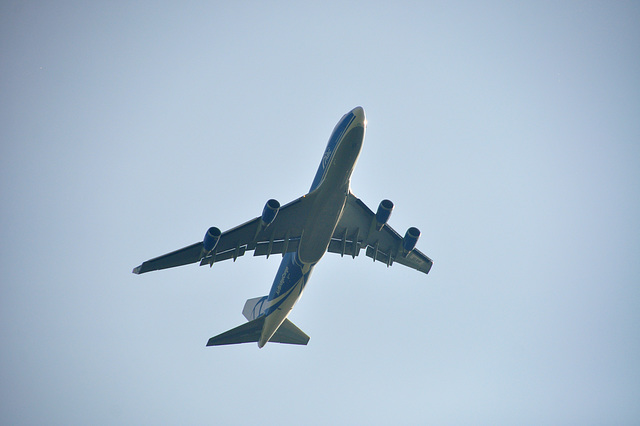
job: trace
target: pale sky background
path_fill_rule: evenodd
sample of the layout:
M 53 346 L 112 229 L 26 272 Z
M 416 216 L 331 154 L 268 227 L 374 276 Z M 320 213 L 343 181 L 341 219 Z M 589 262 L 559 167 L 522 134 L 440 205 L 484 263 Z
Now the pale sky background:
M 639 2 L 317 2 L 2 2 L 0 6 L 1 76 L 0 227 L 0 424 L 65 425 L 251 424 L 628 425 L 640 423 L 640 8 Z M 208 338 L 242 323 L 244 300 L 267 294 L 281 259 L 245 257 L 208 268 L 189 266 L 135 277 L 130 270 L 145 260 L 200 240 L 210 225 L 226 230 L 258 215 L 269 197 L 285 203 L 308 191 L 332 128 L 344 113 L 360 104 L 367 110 L 368 130 L 351 189 L 373 209 L 385 197 L 396 203 L 389 223 L 402 234 L 411 225 L 423 230 L 417 247 L 436 261 L 429 276 L 397 265 L 388 268 L 362 255 L 355 260 L 328 254 L 320 262 L 290 319 L 312 337 L 307 347 L 270 344 L 260 351 L 256 344 L 206 348 Z

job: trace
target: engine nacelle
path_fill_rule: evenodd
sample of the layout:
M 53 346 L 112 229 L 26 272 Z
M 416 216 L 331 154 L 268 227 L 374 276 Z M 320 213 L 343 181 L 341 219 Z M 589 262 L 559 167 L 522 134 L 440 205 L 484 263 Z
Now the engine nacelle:
M 407 230 L 403 240 L 403 248 L 406 254 L 414 249 L 416 245 L 421 233 L 419 229 L 415 227 L 411 227 Z
M 381 201 L 378 208 L 375 216 L 376 224 L 376 230 L 380 231 L 387 222 L 390 216 L 393 209 L 394 205 L 390 200 L 386 199 Z
M 280 203 L 274 199 L 270 199 L 266 203 L 261 216 L 261 222 L 262 228 L 265 228 L 271 224 L 275 219 L 280 208 Z
M 209 228 L 204 237 L 203 244 L 203 248 L 206 253 L 211 252 L 216 246 L 221 236 L 221 232 L 219 228 L 215 227 Z

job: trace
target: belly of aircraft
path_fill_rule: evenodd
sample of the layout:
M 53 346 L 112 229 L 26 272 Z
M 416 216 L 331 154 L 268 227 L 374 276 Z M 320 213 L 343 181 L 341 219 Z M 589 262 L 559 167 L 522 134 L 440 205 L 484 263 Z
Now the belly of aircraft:
M 269 296 L 265 313 L 266 317 L 259 343 L 260 347 L 264 346 L 278 329 L 300 297 L 313 269 L 313 265 L 299 265 L 295 260 L 295 253 L 289 253 L 283 260 Z
M 312 210 L 307 219 L 298 249 L 298 256 L 300 261 L 306 264 L 314 264 L 318 262 L 326 252 L 337 224 L 342 214 L 346 200 L 346 194 L 343 190 L 336 193 L 327 192 L 321 193 L 316 199 Z
M 364 128 L 356 127 L 349 132 L 341 143 L 328 168 L 320 186 L 316 191 L 314 204 L 307 219 L 298 249 L 299 259 L 306 264 L 316 264 L 326 252 L 336 227 L 344 208 L 349 190 L 349 180 L 360 151 L 364 134 Z
M 258 343 L 259 347 L 263 347 L 275 333 L 286 318 L 301 295 L 302 290 L 294 289 L 296 293 L 286 296 L 286 297 L 282 304 L 265 318 L 265 323 Z

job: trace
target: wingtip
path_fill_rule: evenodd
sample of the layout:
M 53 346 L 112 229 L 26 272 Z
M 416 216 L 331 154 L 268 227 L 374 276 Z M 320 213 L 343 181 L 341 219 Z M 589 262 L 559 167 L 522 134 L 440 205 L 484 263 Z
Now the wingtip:
M 141 266 L 136 266 L 138 267 L 135 267 L 132 271 L 133 274 L 139 275 L 141 270 Z

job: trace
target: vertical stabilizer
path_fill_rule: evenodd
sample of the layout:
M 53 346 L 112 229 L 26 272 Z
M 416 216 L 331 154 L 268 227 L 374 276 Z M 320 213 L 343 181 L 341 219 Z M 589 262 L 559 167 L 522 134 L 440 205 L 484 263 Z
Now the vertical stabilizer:
M 257 318 L 263 314 L 266 308 L 266 302 L 269 296 L 260 297 L 247 300 L 244 307 L 242 312 L 245 317 L 249 322 Z

